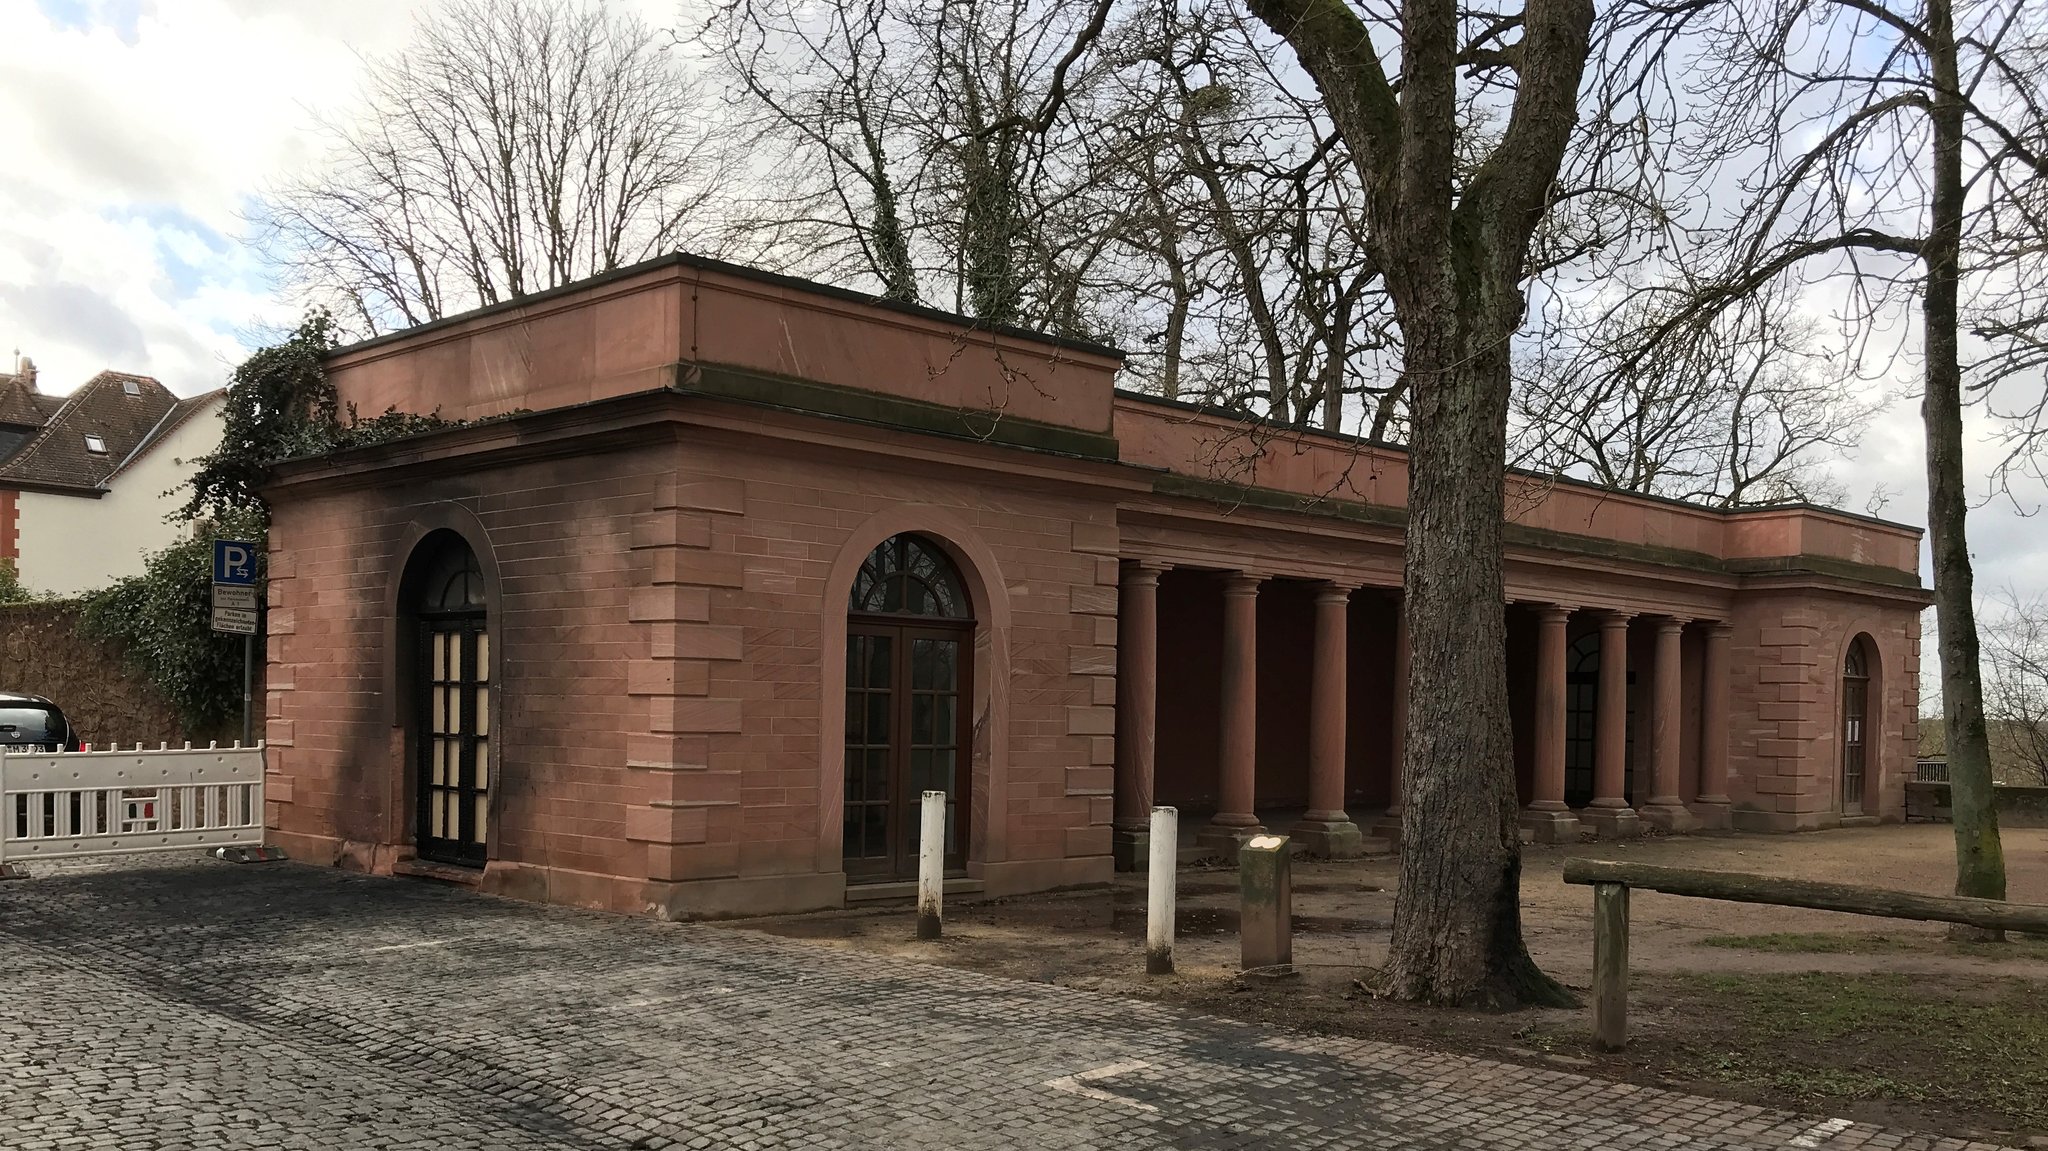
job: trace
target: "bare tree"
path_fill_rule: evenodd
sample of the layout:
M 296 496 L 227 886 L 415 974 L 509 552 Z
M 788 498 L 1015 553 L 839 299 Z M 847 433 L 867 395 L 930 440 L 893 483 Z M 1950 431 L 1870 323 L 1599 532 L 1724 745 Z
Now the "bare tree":
M 1345 427 L 1347 397 L 1361 397 L 1368 427 L 1380 436 L 1400 429 L 1399 390 L 1373 361 L 1390 343 L 1384 293 L 1358 230 L 1356 172 L 1315 96 L 1275 69 L 1271 35 L 1223 0 L 1053 6 L 1036 0 L 851 0 L 821 7 L 784 0 L 726 0 L 691 38 L 721 63 L 735 114 L 769 143 L 775 177 L 751 199 L 733 241 L 773 267 L 871 284 L 885 296 L 947 305 L 987 320 L 1115 342 L 1132 349 L 1127 384 L 1287 426 Z
M 1963 457 L 1964 289 L 1972 268 L 1994 267 L 2040 245 L 2048 233 L 2035 211 L 2048 170 L 2039 142 L 2047 138 L 2041 55 L 2046 15 L 2032 0 L 1712 0 L 1677 6 L 1647 2 L 1630 7 L 1638 26 L 1664 43 L 1679 29 L 1704 46 L 1690 75 L 1702 112 L 1702 136 L 1740 160 L 1740 211 L 1723 233 L 1725 268 L 1673 290 L 1689 297 L 1660 328 L 1659 337 L 1727 309 L 1773 282 L 1834 280 L 1866 345 L 1895 310 L 1917 299 L 1935 605 L 1955 819 L 1958 894 L 2003 899 L 2006 878 L 1994 811 L 1966 522 L 1968 503 Z M 2003 232 L 2005 248 L 1987 258 L 1980 247 Z
M 759 260 L 810 275 L 851 274 L 875 282 L 885 298 L 943 304 L 996 323 L 1027 322 L 1027 285 L 1045 280 L 1028 256 L 1063 246 L 1034 242 L 1033 232 L 1062 216 L 1059 205 L 1077 191 L 1056 155 L 1072 123 L 1061 115 L 1082 81 L 1077 69 L 1109 19 L 1111 0 L 1081 6 L 1013 0 L 849 0 L 819 6 L 795 0 L 721 0 L 687 39 L 717 61 L 730 86 L 728 102 L 744 128 L 771 147 L 775 166 L 740 226 L 776 242 L 756 245 Z
M 1355 199 L 1356 173 L 1313 93 L 1294 93 L 1276 71 L 1270 33 L 1218 4 L 1161 2 L 1121 24 L 1112 46 L 1121 167 L 1106 176 L 1154 210 L 1127 221 L 1125 244 L 1156 259 L 1165 317 L 1162 392 L 1185 393 L 1276 425 L 1343 430 L 1347 394 L 1365 397 L 1369 425 L 1386 426 L 1395 418 L 1370 354 L 1386 346 L 1384 294 L 1347 199 Z M 1142 382 L 1152 365 L 1141 357 L 1135 373 Z
M 1983 629 L 1986 682 L 1986 707 L 1992 745 L 2004 753 L 2002 757 L 2025 782 L 2048 788 L 2048 600 L 2040 596 L 2024 597 L 2008 586 L 1995 598 L 1993 610 L 1985 614 Z
M 1314 81 L 1359 173 L 1367 235 L 1401 327 L 1412 424 L 1408 541 L 1404 583 L 1412 650 L 1401 887 L 1384 984 L 1397 997 L 1474 1006 L 1568 1001 L 1568 994 L 1533 965 L 1522 938 L 1519 908 L 1520 853 L 1506 688 L 1502 526 L 1512 338 L 1523 322 L 1530 251 L 1573 134 L 1594 15 L 1592 0 L 1528 0 L 1517 13 L 1463 18 L 1454 0 L 1405 0 L 1386 34 L 1400 49 L 1398 89 L 1367 22 L 1343 0 L 1246 0 L 1252 12 L 1289 43 Z M 1460 131 L 1461 87 L 1492 94 L 1502 126 L 1481 138 Z
M 701 248 L 712 233 L 710 211 L 725 167 L 697 85 L 643 23 L 615 9 L 581 0 L 444 0 L 424 19 L 408 47 L 390 58 L 369 60 L 361 105 L 318 126 L 329 150 L 315 167 L 275 187 L 256 214 L 264 249 L 305 303 L 327 306 L 346 324 L 368 335 L 539 291 L 685 246 Z
M 1792 314 L 1796 300 L 1785 290 L 1766 290 L 1742 305 L 1666 333 L 1653 347 L 1642 346 L 1649 333 L 1659 332 L 1668 297 L 1636 295 L 1574 334 L 1572 346 L 1529 358 L 1516 388 L 1513 464 L 1588 479 L 1611 488 L 1722 506 L 1801 502 L 1836 503 L 1845 495 L 1824 466 L 1824 457 L 1850 452 L 1881 404 L 1862 395 L 1853 360 L 1827 352 L 1814 323 Z

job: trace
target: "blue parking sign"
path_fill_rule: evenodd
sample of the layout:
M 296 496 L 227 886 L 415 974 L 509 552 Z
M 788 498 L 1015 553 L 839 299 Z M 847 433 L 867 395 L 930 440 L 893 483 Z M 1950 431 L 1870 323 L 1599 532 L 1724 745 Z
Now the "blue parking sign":
M 234 586 L 253 586 L 256 582 L 255 564 L 257 553 L 256 545 L 246 541 L 216 540 L 214 544 L 213 583 Z

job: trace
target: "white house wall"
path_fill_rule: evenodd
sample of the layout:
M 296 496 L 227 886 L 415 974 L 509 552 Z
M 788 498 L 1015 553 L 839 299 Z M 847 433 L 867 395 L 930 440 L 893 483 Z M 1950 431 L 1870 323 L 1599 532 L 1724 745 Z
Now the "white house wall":
M 168 514 L 181 506 L 190 493 L 184 488 L 196 458 L 213 450 L 221 437 L 220 404 L 216 402 L 192 416 L 110 481 L 110 489 L 98 498 L 22 491 L 18 500 L 18 570 L 21 583 L 34 590 L 68 596 L 103 587 L 117 579 L 141 573 L 145 557 L 185 537 L 190 525 L 166 521 Z

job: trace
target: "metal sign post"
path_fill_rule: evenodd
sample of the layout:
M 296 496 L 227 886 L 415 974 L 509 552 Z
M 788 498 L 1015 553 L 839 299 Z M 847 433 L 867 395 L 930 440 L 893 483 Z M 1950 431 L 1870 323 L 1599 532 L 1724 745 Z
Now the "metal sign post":
M 244 657 L 243 678 L 243 745 L 253 744 L 253 710 L 252 705 L 253 639 L 258 630 L 258 606 L 255 563 L 257 552 L 256 545 L 247 541 L 216 540 L 214 546 L 212 597 L 212 631 L 243 636 Z

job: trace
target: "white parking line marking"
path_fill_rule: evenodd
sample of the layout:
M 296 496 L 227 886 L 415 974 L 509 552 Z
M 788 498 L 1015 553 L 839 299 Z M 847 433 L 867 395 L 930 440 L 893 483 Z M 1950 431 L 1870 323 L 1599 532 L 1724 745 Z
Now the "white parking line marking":
M 388 945 L 363 949 L 362 954 L 367 954 L 441 946 L 459 940 L 450 938 Z
M 1092 1082 L 1137 1070 L 1151 1068 L 1151 1064 L 1140 1059 L 1107 1065 L 1072 1075 L 1047 1080 L 1043 1085 L 1053 1089 L 1102 1101 L 1115 1103 L 1149 1112 L 1159 1111 L 1156 1106 L 1088 1085 Z
M 1823 1143 L 1853 1125 L 1850 1119 L 1834 1118 L 1814 1125 L 1805 1132 L 1789 1141 L 1789 1146 L 1799 1148 L 1818 1148 Z

